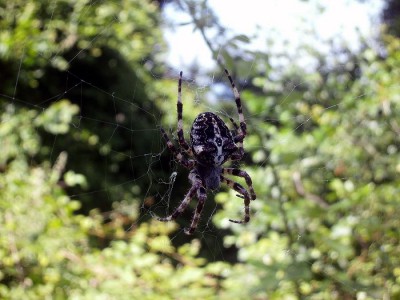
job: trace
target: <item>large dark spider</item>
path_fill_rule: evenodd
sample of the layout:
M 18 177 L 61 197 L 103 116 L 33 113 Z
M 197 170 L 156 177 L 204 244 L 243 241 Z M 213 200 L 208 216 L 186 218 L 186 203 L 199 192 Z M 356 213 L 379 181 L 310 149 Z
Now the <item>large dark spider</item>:
M 243 143 L 246 133 L 246 124 L 242 110 L 240 95 L 228 71 L 225 68 L 225 72 L 231 84 L 239 116 L 239 127 L 231 117 L 230 120 L 235 128 L 235 135 L 233 136 L 230 130 L 220 117 L 211 112 L 205 112 L 198 115 L 194 121 L 190 133 L 190 146 L 185 140 L 183 130 L 182 114 L 183 106 L 181 98 L 182 72 L 180 74 L 178 85 L 178 91 L 177 112 L 178 116 L 177 131 L 177 135 L 180 148 L 179 151 L 171 141 L 163 128 L 161 128 L 161 132 L 170 150 L 181 164 L 190 170 L 189 176 L 192 186 L 181 203 L 172 214 L 166 217 L 157 217 L 161 221 L 169 221 L 174 220 L 182 214 L 190 202 L 193 196 L 197 194 L 198 201 L 196 209 L 191 223 L 190 228 L 185 228 L 184 232 L 189 235 L 193 233 L 197 227 L 202 210 L 207 197 L 206 189 L 216 190 L 222 181 L 237 192 L 237 196 L 244 199 L 244 216 L 243 220 L 234 220 L 230 219 L 229 221 L 240 224 L 249 222 L 250 218 L 250 210 L 249 206 L 250 200 L 256 199 L 256 195 L 252 186 L 252 181 L 250 177 L 246 172 L 236 168 L 225 168 L 221 167 L 228 159 L 233 160 L 241 160 L 244 154 Z M 236 182 L 225 177 L 226 174 L 232 175 L 244 178 L 248 188 L 248 192 L 243 186 Z M 191 159 L 186 158 L 184 154 L 188 155 Z

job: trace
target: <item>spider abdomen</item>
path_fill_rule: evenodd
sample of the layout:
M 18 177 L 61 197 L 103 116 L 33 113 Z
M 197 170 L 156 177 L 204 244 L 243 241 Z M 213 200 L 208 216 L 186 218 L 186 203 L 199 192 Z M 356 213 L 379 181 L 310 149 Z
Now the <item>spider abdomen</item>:
M 198 162 L 203 165 L 210 166 L 220 166 L 226 161 L 237 148 L 234 142 L 233 137 L 229 129 L 222 119 L 212 112 L 204 112 L 197 116 L 193 123 L 190 134 L 190 138 L 193 152 Z
M 214 167 L 203 166 L 199 165 L 198 167 L 197 165 L 197 170 L 204 184 L 207 189 L 216 190 L 220 185 L 221 180 L 220 179 L 222 168 L 218 166 Z

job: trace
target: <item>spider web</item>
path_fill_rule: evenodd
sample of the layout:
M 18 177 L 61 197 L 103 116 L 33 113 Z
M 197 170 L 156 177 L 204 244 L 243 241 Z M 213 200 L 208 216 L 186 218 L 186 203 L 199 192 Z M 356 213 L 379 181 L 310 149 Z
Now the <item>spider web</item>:
M 119 199 L 131 209 L 140 211 L 138 222 L 150 219 L 155 215 L 162 216 L 169 215 L 183 198 L 190 185 L 186 179 L 188 174 L 173 158 L 168 164 L 169 177 L 161 176 L 157 168 L 162 162 L 161 157 L 168 156 L 166 145 L 160 138 L 159 132 L 161 112 L 153 106 L 144 104 L 138 105 L 136 101 L 139 81 L 133 83 L 130 89 L 131 97 L 119 96 L 117 91 L 107 90 L 100 84 L 90 82 L 86 77 L 78 76 L 71 70 L 65 71 L 65 89 L 56 91 L 48 98 L 39 103 L 31 104 L 28 99 L 19 99 L 18 94 L 22 63 L 26 57 L 22 54 L 18 70 L 15 75 L 15 88 L 12 95 L 1 95 L 11 103 L 22 103 L 39 111 L 44 110 L 49 102 L 56 102 L 73 94 L 79 94 L 82 102 L 88 90 L 107 101 L 106 105 L 110 107 L 109 114 L 103 118 L 95 117 L 93 111 L 81 110 L 78 116 L 72 120 L 69 135 L 80 134 L 91 126 L 101 126 L 107 129 L 103 135 L 98 136 L 98 143 L 107 151 L 103 159 L 98 165 L 97 173 L 101 174 L 106 184 L 106 188 L 94 190 L 72 192 L 70 198 L 80 200 L 91 196 L 100 199 L 99 207 L 107 206 L 102 201 L 109 203 L 118 199 L 121 186 L 148 186 L 148 191 L 132 192 L 144 196 L 139 202 L 130 207 L 131 200 L 124 195 Z M 194 78 L 184 75 L 183 91 L 184 113 L 195 107 L 197 111 L 211 111 L 223 117 L 230 128 L 229 118 L 238 119 L 234 104 L 234 98 L 227 78 L 219 72 Z M 208 194 L 207 210 L 210 214 L 203 212 L 196 237 L 204 241 L 204 246 L 215 252 L 214 260 L 224 260 L 225 251 L 219 235 L 221 223 L 217 228 L 213 220 L 216 214 L 221 208 L 221 204 L 212 200 L 219 195 L 219 191 Z M 129 138 L 133 149 L 138 132 L 153 137 L 147 148 L 135 153 L 109 148 L 110 144 L 121 132 Z M 120 182 L 107 185 L 111 180 L 113 164 L 118 157 L 123 157 L 130 163 L 131 177 L 121 178 Z M 285 104 L 296 90 L 308 85 L 308 80 L 304 79 L 295 81 L 287 80 L 284 84 L 287 96 L 279 100 L 278 105 Z M 167 130 L 170 136 L 176 137 L 176 111 L 174 105 L 169 111 Z M 246 74 L 240 74 L 240 78 L 234 78 L 239 90 L 242 94 L 242 104 L 246 106 L 245 90 L 248 84 Z M 262 196 L 251 203 L 252 221 L 257 220 L 263 202 L 270 201 Z M 294 117 L 298 125 L 292 132 L 296 133 L 312 122 L 310 115 L 300 114 Z M 264 115 L 265 111 L 245 114 L 250 134 L 255 123 Z M 59 137 L 55 136 L 47 158 L 54 164 L 58 157 L 57 149 L 65 145 L 57 145 Z M 145 115 L 154 122 L 147 128 L 136 128 L 134 121 L 139 115 Z M 257 164 L 260 169 L 266 167 L 273 158 L 266 156 L 260 158 Z M 176 68 L 170 75 L 165 75 L 165 79 L 170 78 L 175 88 L 177 84 L 178 72 Z M 193 205 L 180 217 L 188 223 L 192 215 Z M 170 239 L 184 238 L 183 224 Z M 74 53 L 68 64 L 80 63 L 79 56 L 83 53 L 79 52 Z M 248 75 L 257 68 L 255 60 L 247 62 Z M 145 161 L 146 168 L 138 173 L 134 166 L 139 161 Z M 230 200 L 235 203 L 238 212 L 242 211 L 243 204 L 240 198 Z M 221 98 L 230 106 L 227 110 L 216 107 Z M 321 113 L 341 107 L 342 102 L 324 108 Z M 352 76 L 347 69 L 347 64 L 340 65 L 335 61 L 335 67 L 343 68 L 343 73 Z M 288 63 L 277 61 L 274 67 L 278 69 L 286 68 Z M 186 140 L 191 124 L 185 119 L 184 127 Z M 107 33 L 108 28 L 100 28 L 95 39 Z M 282 138 L 279 142 L 283 145 L 290 143 L 290 138 Z M 155 81 L 160 79 L 150 69 L 149 72 Z M 290 255 L 292 250 L 281 248 L 282 253 Z M 222 228 L 227 229 L 227 220 L 222 220 Z M 330 180 L 330 170 L 326 170 L 326 181 Z M 242 162 L 239 166 L 246 171 L 246 163 Z M 177 181 L 186 182 L 184 186 L 177 186 Z M 127 118 L 129 122 L 122 122 L 120 118 Z M 245 150 L 255 150 L 247 147 L 245 142 Z M 279 122 L 270 118 L 268 122 Z M 165 222 L 164 226 L 174 226 Z M 270 83 L 271 91 L 275 87 Z M 163 102 L 168 102 L 167 95 Z M 279 72 L 273 76 L 280 77 Z M 84 50 L 90 50 L 90 45 Z M 304 238 L 299 234 L 298 239 Z M 73 161 L 75 157 L 68 157 Z M 344 281 L 338 283 L 345 285 Z M 234 197 L 233 191 L 230 196 Z

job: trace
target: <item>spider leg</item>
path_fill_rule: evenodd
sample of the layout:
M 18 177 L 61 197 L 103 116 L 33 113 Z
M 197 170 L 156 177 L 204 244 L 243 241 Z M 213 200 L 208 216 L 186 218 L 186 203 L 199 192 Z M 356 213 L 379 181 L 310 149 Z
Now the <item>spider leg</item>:
M 185 196 L 185 197 L 178 207 L 175 210 L 172 214 L 166 217 L 158 217 L 157 219 L 164 222 L 171 221 L 176 219 L 183 213 L 193 197 L 196 192 L 202 185 L 201 180 L 198 174 L 193 170 L 189 173 L 189 180 L 191 181 L 192 185 L 192 186 L 189 190 Z
M 237 168 L 223 168 L 222 170 L 222 174 L 227 174 L 244 178 L 248 187 L 250 195 L 252 200 L 254 200 L 256 199 L 256 195 L 253 187 L 251 178 L 248 174 L 248 173 L 244 171 Z
M 189 174 L 189 179 L 192 184 L 192 186 L 187 193 L 185 197 L 178 207 L 175 210 L 172 214 L 166 217 L 158 217 L 157 219 L 164 222 L 171 221 L 176 219 L 185 211 L 191 200 L 197 191 L 197 196 L 199 200 L 198 204 L 197 204 L 196 208 L 190 227 L 184 230 L 185 234 L 190 235 L 194 232 L 197 227 L 204 205 L 206 198 L 207 198 L 206 191 L 202 183 L 202 181 L 197 171 L 193 170 Z
M 192 186 L 189 190 L 185 197 L 178 207 L 175 210 L 172 214 L 166 217 L 158 217 L 156 218 L 160 221 L 166 222 L 171 221 L 176 219 L 183 213 L 190 202 L 196 191 L 196 187 L 194 186 Z
M 184 229 L 185 234 L 190 235 L 196 230 L 205 202 L 207 198 L 206 190 L 202 184 L 200 178 L 197 174 L 199 182 L 198 184 L 200 185 L 198 189 L 197 190 L 197 195 L 198 201 L 192 220 L 190 227 Z
M 239 121 L 240 123 L 238 127 L 238 133 L 234 138 L 235 143 L 237 143 L 238 147 L 243 150 L 243 141 L 247 133 L 247 129 L 245 119 L 244 117 L 242 108 L 240 95 L 234 82 L 232 78 L 227 69 L 225 69 L 225 72 L 231 84 L 231 85 L 234 95 L 237 108 L 239 117 Z
M 233 125 L 236 131 L 240 130 L 239 129 L 239 126 L 238 125 L 234 120 L 233 118 L 229 117 L 229 119 Z
M 250 205 L 249 207 L 250 201 L 250 196 L 246 189 L 238 183 L 225 177 L 221 175 L 220 174 L 221 182 L 225 182 L 229 187 L 233 189 L 240 194 L 239 197 L 244 199 L 244 206 L 245 210 L 244 215 L 244 219 L 242 220 L 235 220 L 229 219 L 230 222 L 237 223 L 241 224 L 249 222 L 250 218 Z
M 180 163 L 185 167 L 189 169 L 192 169 L 195 165 L 195 161 L 193 160 L 188 160 L 182 153 L 182 152 L 177 150 L 177 149 L 171 141 L 168 136 L 164 129 L 161 127 L 160 126 L 161 133 L 163 137 L 167 144 L 167 146 L 174 155 L 178 161 Z
M 236 135 L 237 136 L 239 130 L 240 130 L 238 125 L 234 120 L 233 118 L 229 117 L 229 119 L 234 127 L 234 130 L 232 130 L 232 134 L 234 134 L 234 142 L 236 143 L 239 141 L 235 140 Z
M 177 131 L 178 141 L 181 148 L 191 156 L 193 156 L 192 150 L 189 146 L 184 137 L 183 124 L 183 119 L 182 121 L 183 115 L 182 92 L 182 72 L 181 70 L 178 85 L 178 91 L 177 110 L 177 114 L 178 118 L 177 125 Z

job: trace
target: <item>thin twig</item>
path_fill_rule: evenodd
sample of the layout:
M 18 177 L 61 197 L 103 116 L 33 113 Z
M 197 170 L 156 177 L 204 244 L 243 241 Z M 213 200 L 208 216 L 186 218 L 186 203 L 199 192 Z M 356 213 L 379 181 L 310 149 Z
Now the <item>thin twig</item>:
M 325 209 L 329 208 L 329 204 L 323 199 L 317 195 L 310 193 L 306 191 L 302 182 L 300 172 L 297 171 L 293 173 L 292 177 L 295 187 L 297 193 L 301 196 L 309 199 L 313 202 L 318 205 L 322 208 Z

